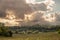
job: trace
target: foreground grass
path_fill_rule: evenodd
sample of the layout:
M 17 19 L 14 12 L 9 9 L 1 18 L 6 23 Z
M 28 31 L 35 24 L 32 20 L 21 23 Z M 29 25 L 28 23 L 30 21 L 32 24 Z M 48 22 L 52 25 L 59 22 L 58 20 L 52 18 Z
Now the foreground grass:
M 0 40 L 60 40 L 60 34 L 59 34 L 55 32 L 51 32 L 45 33 L 41 32 L 43 33 L 35 34 L 14 34 L 13 37 L 0 37 Z

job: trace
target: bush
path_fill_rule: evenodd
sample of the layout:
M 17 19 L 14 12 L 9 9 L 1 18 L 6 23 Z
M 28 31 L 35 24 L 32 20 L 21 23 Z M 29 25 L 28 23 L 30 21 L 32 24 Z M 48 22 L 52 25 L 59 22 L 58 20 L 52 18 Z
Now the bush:
M 58 32 L 59 33 L 60 35 L 60 32 Z
M 4 36 L 8 37 L 12 37 L 12 32 L 10 31 L 6 32 L 5 32 Z
M 60 34 L 60 28 L 58 31 L 58 34 Z
M 8 30 L 8 28 L 6 27 L 0 27 L 0 36 L 12 37 L 12 31 Z

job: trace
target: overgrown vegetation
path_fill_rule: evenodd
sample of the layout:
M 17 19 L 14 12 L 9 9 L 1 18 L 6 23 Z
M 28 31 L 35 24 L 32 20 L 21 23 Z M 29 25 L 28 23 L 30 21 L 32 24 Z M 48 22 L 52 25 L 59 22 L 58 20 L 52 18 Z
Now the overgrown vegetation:
M 22 26 L 18 27 L 20 26 L 13 26 L 8 28 L 14 32 L 15 30 L 15 33 L 26 34 L 32 34 L 32 33 L 36 34 L 42 32 L 58 32 L 59 33 L 60 26 L 58 25 L 54 25 L 56 26 L 52 25 L 53 26 L 48 25 L 35 25 L 31 26 Z
M 43 25 L 42 26 L 40 25 L 26 26 L 24 26 L 18 27 L 20 26 L 16 26 L 8 27 L 3 25 L 5 24 L 1 23 L 0 24 L 0 36 L 12 37 L 12 33 L 21 34 L 37 34 L 41 32 L 58 32 L 59 35 L 60 33 L 60 26 L 57 25 L 55 26 Z
M 12 32 L 5 26 L 4 25 L 3 23 L 0 23 L 0 36 L 12 37 L 10 36 L 12 36 Z

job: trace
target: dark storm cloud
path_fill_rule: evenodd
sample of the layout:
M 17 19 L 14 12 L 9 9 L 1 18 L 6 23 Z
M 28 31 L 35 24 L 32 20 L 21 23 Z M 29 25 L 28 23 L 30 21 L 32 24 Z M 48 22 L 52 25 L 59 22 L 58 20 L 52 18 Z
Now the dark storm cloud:
M 20 18 L 24 18 L 24 14 L 32 12 L 30 7 L 28 6 L 24 0 L 0 0 L 0 17 L 3 16 L 7 16 L 3 14 L 7 14 L 4 12 L 8 9 L 13 10 L 15 10 L 16 14 L 16 16 Z M 2 13 L 1 14 L 1 12 L 2 12 Z
M 3 18 L 7 15 L 6 14 L 4 11 L 0 11 L 0 17 Z

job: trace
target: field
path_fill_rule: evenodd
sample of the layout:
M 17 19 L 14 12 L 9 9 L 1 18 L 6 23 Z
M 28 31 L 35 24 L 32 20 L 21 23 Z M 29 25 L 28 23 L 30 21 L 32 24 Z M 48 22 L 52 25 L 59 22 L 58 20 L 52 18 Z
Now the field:
M 0 40 L 60 40 L 60 34 L 59 34 L 55 32 L 46 32 L 48 33 L 40 32 L 42 33 L 34 34 L 14 34 L 13 37 L 0 37 Z

